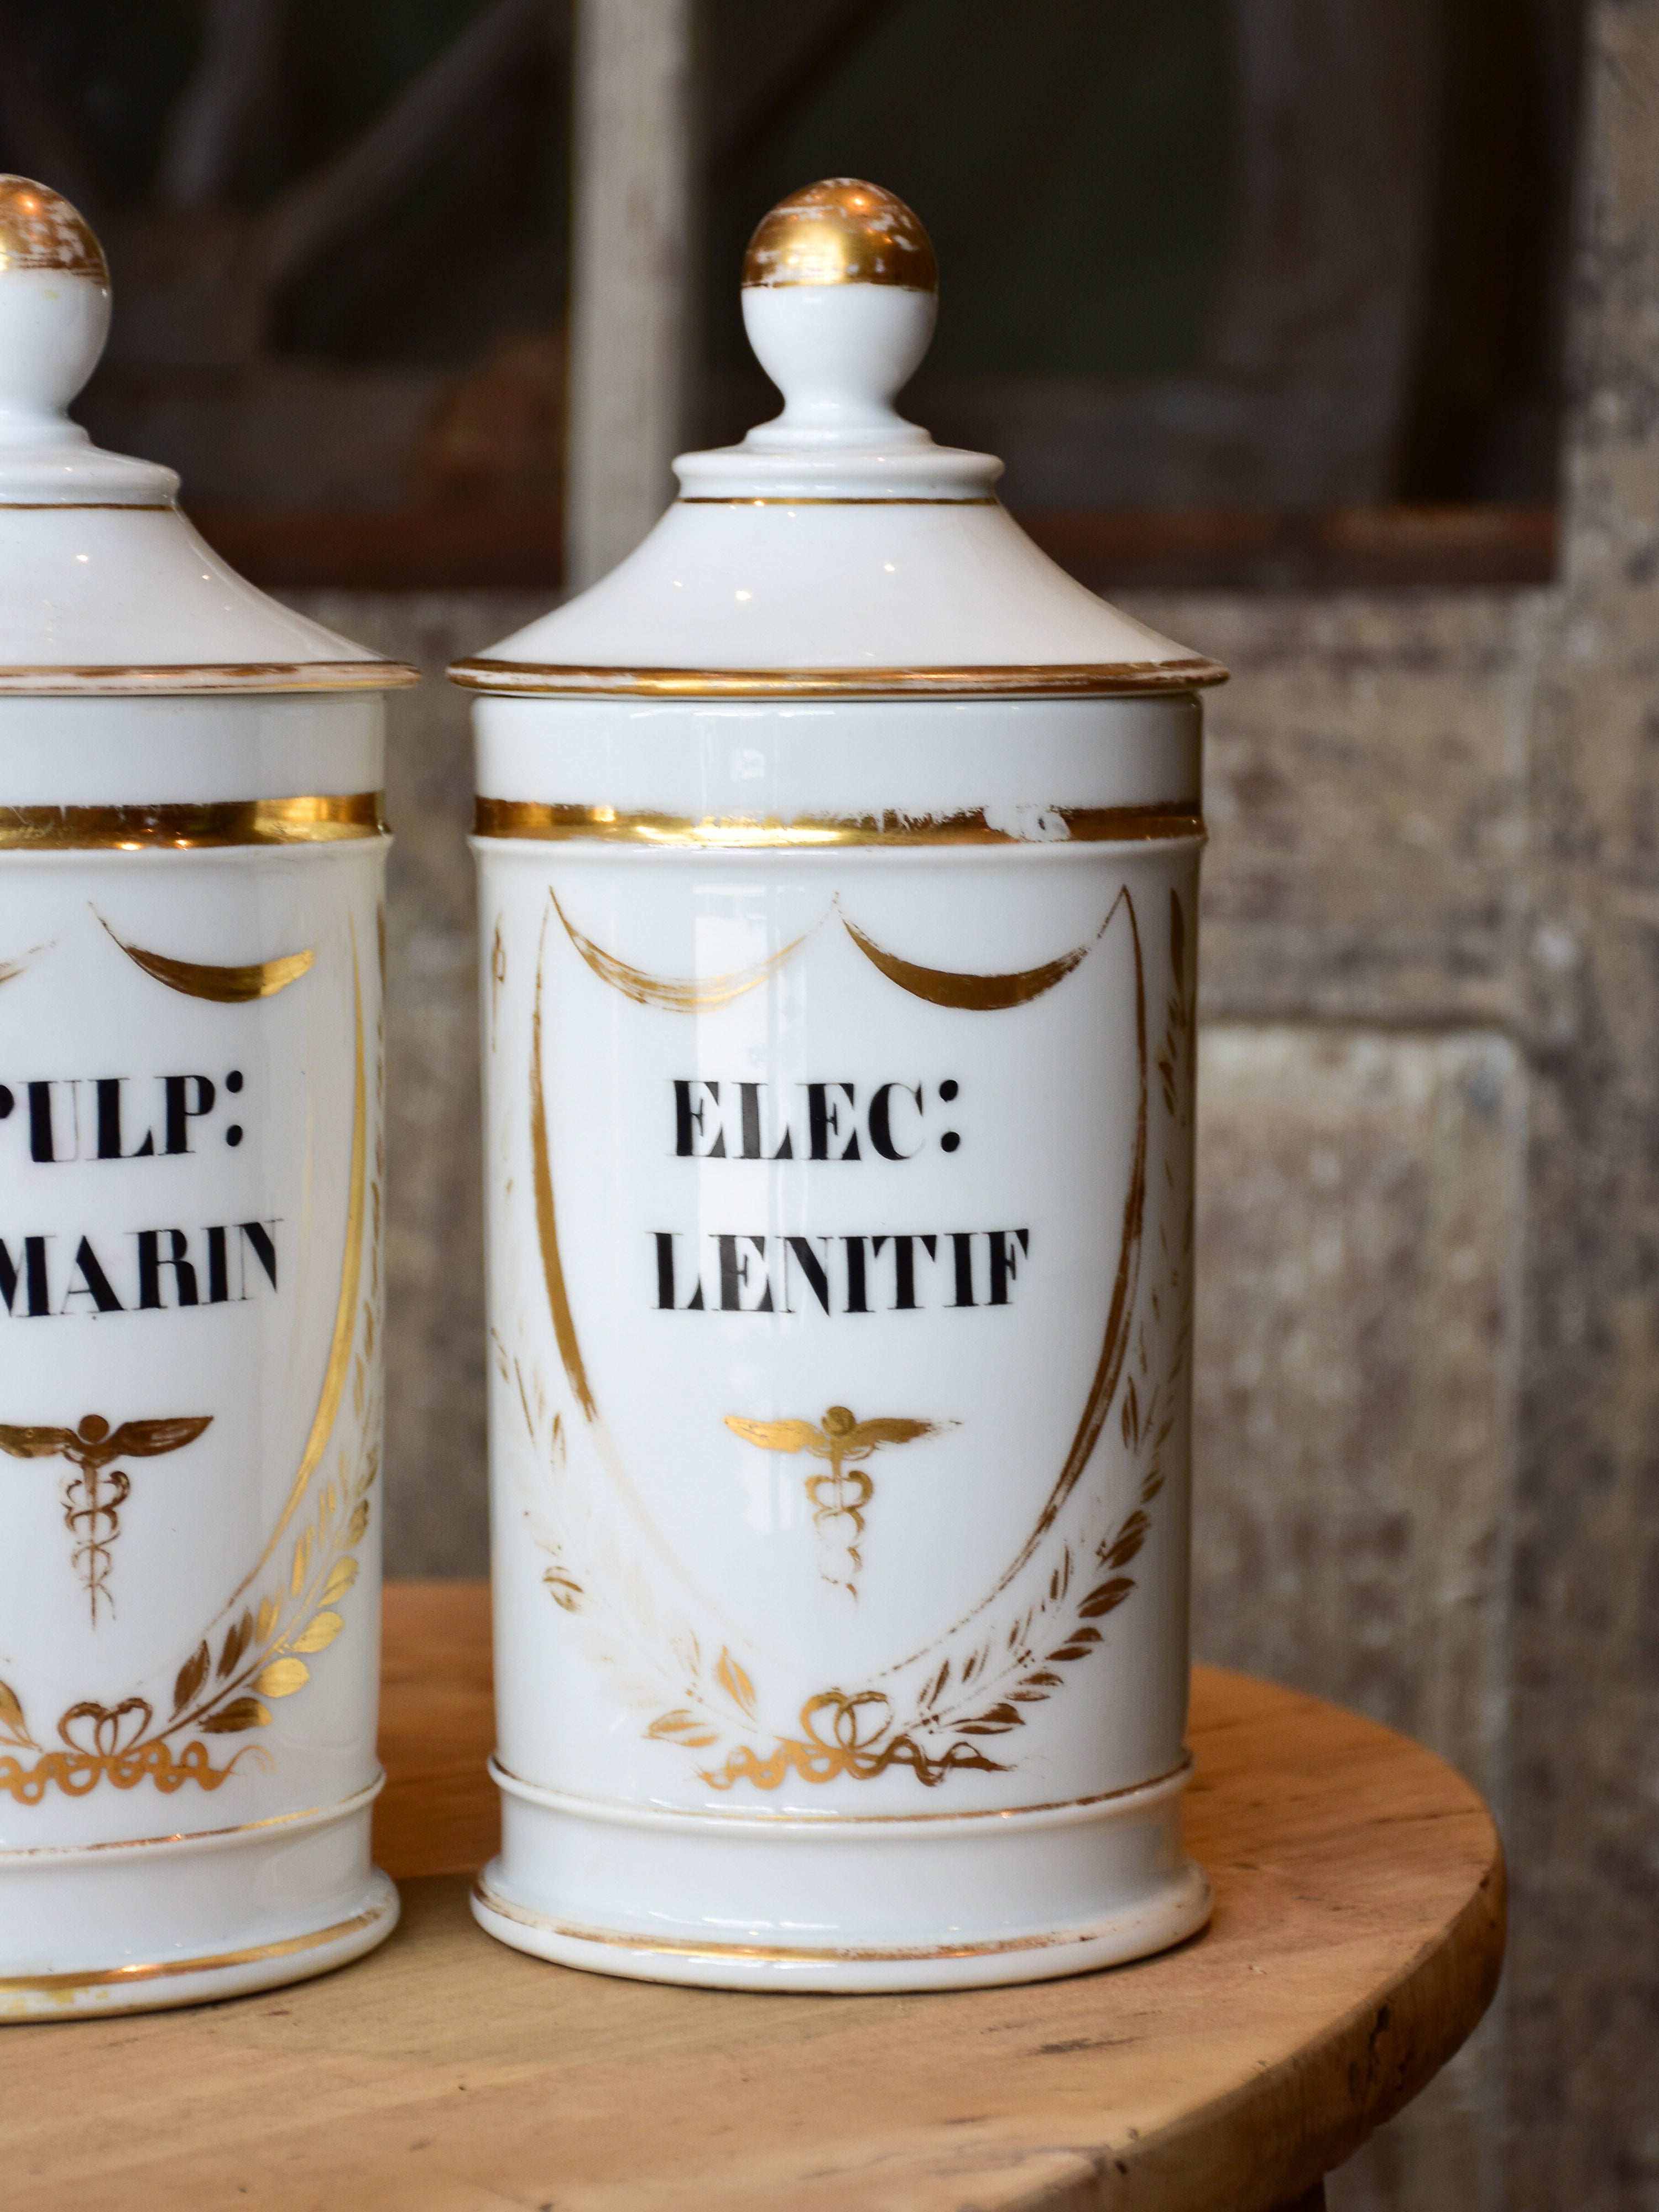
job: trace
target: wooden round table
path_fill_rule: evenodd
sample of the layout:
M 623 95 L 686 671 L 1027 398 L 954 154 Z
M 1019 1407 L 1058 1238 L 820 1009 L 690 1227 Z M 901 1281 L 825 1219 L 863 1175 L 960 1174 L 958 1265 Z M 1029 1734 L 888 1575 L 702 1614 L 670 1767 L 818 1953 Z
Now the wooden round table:
M 1323 2177 L 1425 2085 L 1474 2027 L 1497 1985 L 1504 1933 L 1502 1853 L 1480 1798 L 1440 1760 L 1401 1736 L 1316 1699 L 1214 1669 L 1194 1674 L 1188 1838 L 1218 1892 L 1210 1930 L 1163 1957 L 1068 1981 L 920 1996 L 771 1996 L 696 1990 L 591 1976 L 539 1963 L 485 1937 L 467 1912 L 467 1875 L 495 1847 L 495 1806 L 483 1766 L 492 1737 L 486 1592 L 476 1584 L 417 1584 L 387 1590 L 383 1750 L 390 1779 L 377 1816 L 377 1856 L 404 1886 L 404 1923 L 381 1951 L 322 1980 L 188 2011 L 5 2029 L 0 2156 L 8 2212 L 57 2212 L 82 2201 L 109 2212 L 1004 2212 L 1120 2204 L 1144 2212 L 1255 2212 L 1321 2203 Z

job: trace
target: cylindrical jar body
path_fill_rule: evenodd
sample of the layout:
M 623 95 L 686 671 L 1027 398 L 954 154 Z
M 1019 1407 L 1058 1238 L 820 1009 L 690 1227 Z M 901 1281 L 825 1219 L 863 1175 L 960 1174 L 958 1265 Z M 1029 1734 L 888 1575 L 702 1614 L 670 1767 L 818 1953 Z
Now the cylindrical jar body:
M 479 1887 L 483 1924 L 526 1949 L 610 1971 L 733 1984 L 877 1988 L 1025 1978 L 1139 1954 L 1202 1923 L 1208 1889 L 1180 1849 L 1185 1705 L 1199 706 L 1178 695 L 1095 698 L 666 702 L 485 697 L 477 707 L 497 1693 L 504 1849 Z
M 297 1978 L 368 1948 L 396 1917 L 395 1892 L 368 1863 L 378 1679 L 381 1097 L 382 702 L 356 694 L 0 698 L 0 2017 L 27 2018 L 176 2003 Z

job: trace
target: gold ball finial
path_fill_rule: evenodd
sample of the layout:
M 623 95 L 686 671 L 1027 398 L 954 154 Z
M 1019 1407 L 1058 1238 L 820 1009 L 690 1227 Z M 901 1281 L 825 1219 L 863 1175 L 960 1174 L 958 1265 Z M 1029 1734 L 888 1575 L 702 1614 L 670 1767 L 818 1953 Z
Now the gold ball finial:
M 56 270 L 88 278 L 107 289 L 108 273 L 102 250 L 93 231 L 70 202 L 47 186 L 14 174 L 0 174 L 0 274 L 15 270 Z
M 933 246 L 920 220 L 897 196 L 860 179 L 836 179 L 820 181 L 789 195 L 771 210 L 755 230 L 745 253 L 742 283 L 745 288 L 803 285 L 881 284 L 937 293 L 937 264 Z

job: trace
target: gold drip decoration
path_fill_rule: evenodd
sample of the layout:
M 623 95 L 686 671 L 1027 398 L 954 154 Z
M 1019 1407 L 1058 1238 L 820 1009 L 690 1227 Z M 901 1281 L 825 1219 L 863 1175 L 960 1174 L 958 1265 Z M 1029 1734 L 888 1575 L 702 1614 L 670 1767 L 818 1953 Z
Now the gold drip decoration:
M 805 941 L 810 931 L 753 966 L 708 979 L 654 977 L 604 951 L 574 926 L 563 911 L 555 894 L 550 893 L 555 909 L 574 946 L 598 977 L 636 1002 L 679 1012 L 708 1012 L 730 1003 L 770 979 Z
M 989 975 L 932 969 L 906 960 L 884 949 L 843 914 L 842 924 L 860 951 L 884 976 L 913 996 L 941 1007 L 960 1011 L 1000 1011 L 1030 1002 L 1057 985 L 1083 961 L 1108 927 L 1121 899 L 1121 893 L 1093 939 L 1030 970 Z M 587 938 L 565 915 L 554 892 L 550 901 L 574 948 L 599 979 L 639 1003 L 681 1012 L 715 1011 L 770 979 L 815 932 L 810 930 L 754 966 L 705 980 L 654 976 L 621 960 Z
M 1004 1010 L 1034 1000 L 1060 982 L 1087 956 L 1094 940 L 1030 970 L 998 975 L 961 973 L 930 969 L 904 960 L 884 950 L 843 915 L 843 925 L 859 949 L 882 974 L 909 994 L 939 1006 L 965 1011 Z
M 258 963 L 224 966 L 187 962 L 146 951 L 122 939 L 100 915 L 100 921 L 115 943 L 143 970 L 168 988 L 186 995 L 216 1003 L 245 1003 L 271 997 L 310 971 L 316 957 L 313 948 Z

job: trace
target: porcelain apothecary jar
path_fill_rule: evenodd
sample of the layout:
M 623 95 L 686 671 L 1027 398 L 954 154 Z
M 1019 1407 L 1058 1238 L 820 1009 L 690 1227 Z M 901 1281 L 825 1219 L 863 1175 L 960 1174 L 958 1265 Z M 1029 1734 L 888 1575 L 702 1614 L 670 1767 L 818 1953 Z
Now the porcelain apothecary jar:
M 1195 897 L 1201 831 L 1199 688 L 1224 673 L 1101 604 L 1041 556 L 994 499 L 995 460 L 937 447 L 890 404 L 926 349 L 936 309 L 933 252 L 915 216 L 884 192 L 843 179 L 784 201 L 755 235 L 742 298 L 750 341 L 787 404 L 739 447 L 680 459 L 681 497 L 641 546 L 598 586 L 453 673 L 477 699 L 501 1850 L 476 1891 L 478 1919 L 507 1943 L 611 1972 L 728 1985 L 898 1990 L 1047 1977 L 1157 1950 L 1205 1922 L 1209 1888 L 1183 1853 Z
M 204 546 L 174 505 L 172 471 L 97 451 L 63 413 L 99 356 L 110 311 L 103 256 L 72 208 L 40 185 L 0 179 L 0 2019 L 58 2018 L 214 1998 L 320 1972 L 373 1946 L 396 1921 L 396 1892 L 369 1861 L 378 1673 L 379 1545 L 382 692 L 412 678 L 252 591 Z

